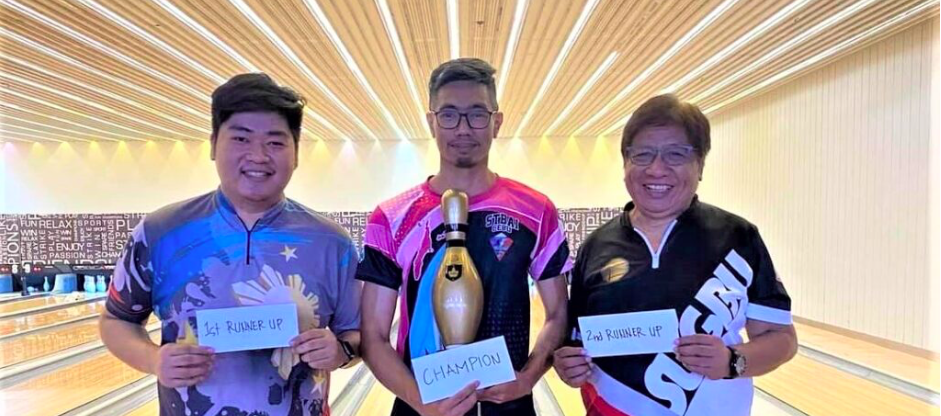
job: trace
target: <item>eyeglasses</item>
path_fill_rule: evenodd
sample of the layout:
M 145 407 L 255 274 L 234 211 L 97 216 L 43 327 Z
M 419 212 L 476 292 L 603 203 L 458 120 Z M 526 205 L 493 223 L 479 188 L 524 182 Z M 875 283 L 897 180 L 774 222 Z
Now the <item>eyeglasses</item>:
M 492 115 L 496 111 L 480 110 L 473 110 L 466 113 L 451 109 L 447 109 L 434 112 L 439 126 L 443 129 L 454 129 L 458 127 L 462 118 L 466 118 L 468 126 L 473 129 L 483 129 L 489 126 Z
M 632 164 L 639 166 L 649 166 L 654 162 L 658 154 L 663 162 L 669 166 L 678 166 L 686 164 L 692 161 L 695 156 L 695 147 L 688 145 L 673 144 L 658 148 L 654 147 L 629 147 L 626 149 L 628 158 Z

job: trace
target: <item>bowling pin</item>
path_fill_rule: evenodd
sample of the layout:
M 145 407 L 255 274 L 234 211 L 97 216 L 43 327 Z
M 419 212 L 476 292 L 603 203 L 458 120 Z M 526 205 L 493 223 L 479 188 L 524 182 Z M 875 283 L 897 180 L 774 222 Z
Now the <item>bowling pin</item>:
M 446 234 L 446 247 L 442 262 L 437 272 L 433 288 L 433 307 L 436 321 L 445 349 L 473 342 L 475 338 L 482 314 L 483 302 L 483 293 L 482 282 L 466 247 L 466 235 L 468 228 L 468 202 L 466 193 L 448 189 L 442 196 L 442 213 Z

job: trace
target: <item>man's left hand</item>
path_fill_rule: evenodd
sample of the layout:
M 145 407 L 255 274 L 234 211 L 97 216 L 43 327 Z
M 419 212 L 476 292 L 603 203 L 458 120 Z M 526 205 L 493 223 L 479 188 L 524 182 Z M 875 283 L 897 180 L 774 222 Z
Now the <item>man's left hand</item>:
M 729 365 L 731 354 L 722 340 L 716 336 L 704 334 L 696 334 L 679 338 L 674 349 L 677 359 L 689 370 L 713 380 L 720 379 L 729 376 Z
M 525 373 L 516 372 L 516 380 L 509 382 L 493 386 L 482 390 L 478 392 L 478 400 L 499 403 L 505 403 L 519 398 L 531 393 L 535 384 Z
M 332 372 L 347 362 L 347 356 L 343 351 L 336 336 L 328 329 L 315 328 L 304 332 L 293 339 L 290 344 L 293 352 L 299 355 L 301 360 L 306 363 L 313 369 L 320 369 Z

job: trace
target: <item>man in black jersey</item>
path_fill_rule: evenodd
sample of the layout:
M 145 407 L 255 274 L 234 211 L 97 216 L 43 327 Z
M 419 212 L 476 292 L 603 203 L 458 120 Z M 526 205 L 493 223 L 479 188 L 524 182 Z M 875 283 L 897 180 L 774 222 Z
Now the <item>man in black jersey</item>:
M 554 367 L 565 383 L 581 389 L 588 415 L 720 415 L 741 416 L 750 414 L 753 391 L 751 378 L 769 372 L 793 357 L 797 349 L 796 333 L 791 323 L 790 298 L 776 274 L 768 252 L 755 226 L 742 218 L 698 200 L 696 193 L 710 145 L 709 122 L 696 106 L 682 102 L 672 95 L 662 95 L 648 100 L 635 111 L 624 130 L 622 141 L 626 186 L 631 198 L 623 213 L 592 233 L 580 248 L 572 275 L 569 323 L 571 340 L 555 353 Z M 675 309 L 680 333 L 673 352 L 590 358 L 580 344 L 578 316 Z M 747 331 L 749 342 L 742 342 L 741 330 Z

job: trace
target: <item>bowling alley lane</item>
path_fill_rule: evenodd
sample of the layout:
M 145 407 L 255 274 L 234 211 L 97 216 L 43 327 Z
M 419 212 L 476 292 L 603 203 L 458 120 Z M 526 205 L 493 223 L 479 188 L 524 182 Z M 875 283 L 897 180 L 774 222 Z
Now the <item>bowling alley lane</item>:
M 0 304 L 0 320 L 16 317 L 33 313 L 43 313 L 49 310 L 62 309 L 70 306 L 95 302 L 105 297 L 106 293 L 96 293 L 86 294 L 82 292 L 77 292 L 66 295 L 56 295 L 38 298 L 32 298 L 16 302 L 11 302 L 4 304 Z
M 107 352 L 103 351 L 82 361 L 43 375 L 22 382 L 0 391 L 0 409 L 4 409 L 4 415 L 43 416 L 62 414 L 135 381 L 140 380 L 145 374 L 131 368 Z M 159 342 L 160 336 L 158 331 L 151 334 L 153 342 Z
M 31 298 L 19 301 L 14 301 L 0 304 L 0 315 L 8 313 L 17 312 L 29 309 L 37 308 L 45 306 L 57 305 L 71 301 L 66 295 L 54 295 L 43 297 Z
M 87 317 L 99 314 L 104 310 L 104 298 L 99 301 L 80 304 L 71 307 L 10 318 L 0 320 L 0 337 L 10 335 L 22 331 L 30 330 L 84 317 Z
M 36 333 L 3 341 L 0 341 L 0 368 L 12 365 L 51 354 L 60 351 L 83 344 L 99 340 L 98 323 L 97 318 L 88 321 L 72 324 L 64 325 L 60 328 Z M 150 322 L 158 322 L 153 316 Z

